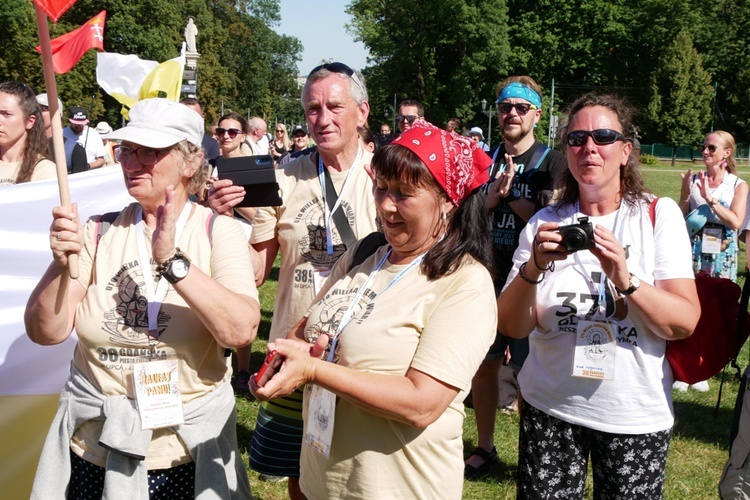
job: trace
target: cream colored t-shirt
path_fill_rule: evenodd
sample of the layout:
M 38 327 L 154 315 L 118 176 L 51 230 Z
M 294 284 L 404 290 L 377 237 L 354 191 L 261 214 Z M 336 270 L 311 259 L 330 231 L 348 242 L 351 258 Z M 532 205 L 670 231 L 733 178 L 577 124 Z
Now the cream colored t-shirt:
M 359 371 L 404 376 L 410 366 L 460 390 L 453 401 L 435 422 L 421 430 L 371 413 L 339 397 L 337 402 L 330 458 L 326 459 L 306 444 L 302 445 L 301 466 L 301 485 L 303 493 L 310 499 L 341 498 L 461 498 L 463 482 L 463 403 L 474 375 L 495 337 L 497 314 L 494 289 L 489 271 L 469 257 L 455 273 L 430 282 L 416 266 L 389 288 L 382 292 L 406 266 L 386 263 L 375 275 L 356 308 L 356 314 L 339 337 L 338 364 Z M 336 282 L 310 310 L 305 334 L 334 331 L 357 292 L 386 251 L 385 245 L 357 268 Z M 348 251 L 331 273 L 331 281 L 345 271 L 354 253 Z M 305 391 L 304 411 L 305 425 L 309 423 L 307 416 L 310 389 Z
M 32 174 L 30 181 L 37 181 L 56 178 L 56 164 L 48 159 L 41 159 L 36 165 Z M 16 180 L 21 166 L 21 162 L 9 162 L 0 161 L 0 185 L 16 184 Z
M 73 364 L 106 395 L 124 394 L 133 399 L 131 378 L 133 361 L 149 349 L 147 337 L 148 328 L 147 301 L 140 265 L 136 237 L 135 215 L 138 205 L 134 203 L 126 208 L 103 236 L 97 249 L 95 244 L 96 224 L 89 220 L 84 229 L 85 247 L 81 253 L 79 283 L 88 290 L 76 312 L 75 325 L 79 340 L 74 353 Z M 212 391 L 223 381 L 231 376 L 230 358 L 224 356 L 224 350 L 182 298 L 170 285 L 160 310 L 158 319 L 160 339 L 157 349 L 159 354 L 179 354 L 181 358 L 179 374 L 182 401 L 186 403 Z M 243 230 L 229 217 L 216 217 L 211 232 L 213 243 L 209 239 L 207 223 L 212 214 L 210 210 L 195 204 L 177 245 L 191 260 L 191 266 L 196 266 L 228 289 L 259 301 L 250 256 Z M 178 436 L 165 429 L 156 430 L 146 458 L 149 469 L 162 469 L 190 461 L 190 456 Z M 89 421 L 76 431 L 72 444 L 73 451 L 101 467 L 106 464 L 107 451 L 98 445 L 102 422 Z M 144 234 L 147 250 L 150 256 L 152 232 L 146 227 Z M 156 263 L 151 259 L 152 274 L 156 274 Z
M 278 238 L 281 257 L 277 292 L 270 335 L 270 341 L 287 336 L 293 325 L 303 316 L 315 297 L 314 282 L 316 272 L 321 269 L 330 268 L 345 250 L 333 222 L 334 253 L 327 255 L 323 196 L 318 176 L 317 155 L 313 155 L 314 163 L 308 154 L 288 163 L 276 171 L 283 205 L 279 207 L 266 207 L 258 209 L 253 224 L 253 232 L 251 242 L 255 244 Z M 363 167 L 371 162 L 372 154 L 365 151 L 342 192 L 348 172 L 331 172 L 331 178 L 341 201 L 341 208 L 344 212 L 356 238 L 361 238 L 376 230 L 376 216 L 371 179 Z

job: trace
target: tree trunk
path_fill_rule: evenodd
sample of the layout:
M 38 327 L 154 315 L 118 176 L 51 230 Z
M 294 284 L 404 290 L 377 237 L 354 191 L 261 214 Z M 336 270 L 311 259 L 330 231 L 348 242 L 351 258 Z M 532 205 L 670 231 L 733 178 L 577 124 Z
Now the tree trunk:
M 677 149 L 674 145 L 673 147 L 673 151 L 671 163 L 671 167 L 675 167 L 676 161 L 676 149 Z

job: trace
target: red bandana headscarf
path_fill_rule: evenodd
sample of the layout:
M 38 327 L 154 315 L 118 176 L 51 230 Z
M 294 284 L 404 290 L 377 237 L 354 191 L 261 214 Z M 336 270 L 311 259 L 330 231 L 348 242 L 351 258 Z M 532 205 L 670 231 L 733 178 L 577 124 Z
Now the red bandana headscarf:
M 468 138 L 439 128 L 426 121 L 415 121 L 411 128 L 391 142 L 405 147 L 413 152 L 422 160 L 449 197 L 453 204 L 457 206 L 476 188 L 486 183 L 489 179 L 487 168 L 492 164 L 492 160 L 475 142 Z

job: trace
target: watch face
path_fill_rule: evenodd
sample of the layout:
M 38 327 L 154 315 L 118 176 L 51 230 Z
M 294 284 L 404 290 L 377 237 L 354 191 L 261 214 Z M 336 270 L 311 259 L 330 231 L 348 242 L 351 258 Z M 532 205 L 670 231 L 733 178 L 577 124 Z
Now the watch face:
M 187 275 L 189 267 L 186 261 L 181 259 L 179 259 L 174 261 L 171 267 L 171 273 L 178 279 L 184 278 Z
M 513 188 L 511 192 L 513 197 L 517 199 L 521 197 L 521 192 L 519 188 Z
M 640 281 L 635 275 L 631 276 L 631 287 L 637 289 L 639 286 L 640 288 Z

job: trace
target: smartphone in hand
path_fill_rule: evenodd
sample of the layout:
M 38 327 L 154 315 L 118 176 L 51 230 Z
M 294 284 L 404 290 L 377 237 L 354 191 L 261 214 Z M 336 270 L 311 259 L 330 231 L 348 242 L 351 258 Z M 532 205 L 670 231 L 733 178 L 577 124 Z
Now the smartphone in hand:
M 263 387 L 268 381 L 278 370 L 283 360 L 282 356 L 275 349 L 274 351 L 269 352 L 263 364 L 253 378 L 254 383 L 260 387 Z

